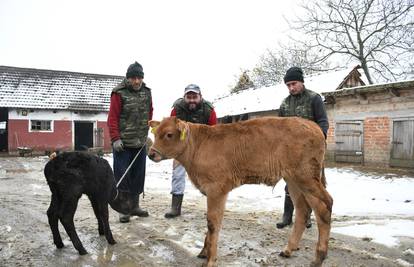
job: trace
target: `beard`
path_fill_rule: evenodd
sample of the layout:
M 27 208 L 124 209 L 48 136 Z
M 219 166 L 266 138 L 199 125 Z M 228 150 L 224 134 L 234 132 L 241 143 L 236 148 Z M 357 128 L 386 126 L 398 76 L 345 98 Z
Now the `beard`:
M 139 90 L 141 88 L 142 84 L 143 83 L 139 83 L 139 84 L 134 85 L 131 87 L 135 90 Z
M 193 111 L 199 109 L 201 103 L 200 103 L 190 102 L 192 103 L 188 103 L 187 106 L 189 110 Z
M 193 110 L 197 109 L 197 104 L 195 103 L 190 103 L 188 106 L 189 110 Z

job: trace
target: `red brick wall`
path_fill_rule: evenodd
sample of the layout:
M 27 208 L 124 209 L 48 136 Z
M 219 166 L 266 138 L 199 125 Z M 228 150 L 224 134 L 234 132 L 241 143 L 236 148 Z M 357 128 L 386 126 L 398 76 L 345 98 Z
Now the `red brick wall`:
M 391 121 L 389 117 L 369 117 L 364 120 L 364 159 L 365 163 L 370 164 L 388 164 L 389 160 L 391 140 Z
M 16 151 L 18 146 L 24 146 L 33 148 L 35 150 L 45 151 L 48 150 L 68 150 L 72 149 L 72 121 L 54 121 L 54 132 L 29 132 L 29 120 L 9 120 L 8 126 L 9 151 Z
M 333 120 L 329 120 L 329 127 L 327 135 L 327 144 L 330 145 L 334 145 L 335 143 L 335 122 Z
M 329 127 L 327 135 L 327 149 L 325 158 L 328 160 L 333 160 L 334 156 L 335 144 L 335 123 L 333 119 L 329 120 Z

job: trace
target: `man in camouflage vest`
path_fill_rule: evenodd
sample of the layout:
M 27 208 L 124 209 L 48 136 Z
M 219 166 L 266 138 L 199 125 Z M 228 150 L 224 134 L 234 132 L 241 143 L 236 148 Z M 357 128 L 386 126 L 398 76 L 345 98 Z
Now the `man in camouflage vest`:
M 146 143 L 149 128 L 148 121 L 152 119 L 153 112 L 151 90 L 143 83 L 144 74 L 142 66 L 137 61 L 128 67 L 125 79 L 118 85 L 113 90 L 111 95 L 110 108 L 107 121 L 113 148 L 113 165 L 115 178 L 117 182 L 123 175 L 137 154 L 139 153 L 137 158 L 120 184 L 118 189 L 122 191 L 128 191 L 132 196 L 136 204 L 134 208 L 130 214 L 119 214 L 119 218 L 120 222 L 129 222 L 130 216 L 137 216 L 144 217 L 148 216 L 148 212 L 140 208 L 139 203 L 139 196 L 144 190 L 146 159 L 146 148 L 142 149 Z
M 171 112 L 171 116 L 175 116 L 179 119 L 189 122 L 210 125 L 215 125 L 217 122 L 216 113 L 211 103 L 203 99 L 201 93 L 199 86 L 190 83 L 185 89 L 183 98 L 179 98 L 173 105 L 173 108 Z M 165 218 L 173 218 L 181 215 L 181 208 L 185 186 L 185 179 L 186 173 L 184 167 L 179 162 L 174 160 L 173 164 L 172 181 L 172 191 L 171 189 L 172 199 L 171 210 L 165 214 Z
M 322 130 L 326 138 L 329 126 L 326 113 L 322 99 L 320 95 L 304 87 L 304 82 L 303 71 L 297 67 L 293 67 L 288 69 L 284 77 L 284 81 L 289 90 L 290 95 L 284 99 L 279 109 L 279 116 L 284 117 L 296 116 L 308 119 L 316 122 Z M 292 218 L 294 207 L 288 191 L 288 187 L 285 185 L 285 190 L 284 213 L 282 222 L 277 223 L 277 228 L 283 228 L 292 223 Z M 309 218 L 306 226 L 307 228 L 312 227 Z

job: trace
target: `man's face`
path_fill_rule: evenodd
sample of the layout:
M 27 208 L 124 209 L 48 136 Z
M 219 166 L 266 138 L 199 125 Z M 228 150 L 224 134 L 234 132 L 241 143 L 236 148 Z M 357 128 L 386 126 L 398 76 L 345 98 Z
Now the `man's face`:
M 128 77 L 128 82 L 130 83 L 133 89 L 138 90 L 141 86 L 143 79 L 144 78 L 138 77 L 130 77 L 129 79 Z
M 289 93 L 292 95 L 296 95 L 301 93 L 303 91 L 304 87 L 304 86 L 303 82 L 299 81 L 290 81 L 286 83 L 287 88 L 289 89 Z
M 188 106 L 190 110 L 195 110 L 200 103 L 202 98 L 200 94 L 193 92 L 189 92 L 184 95 L 184 100 L 185 102 Z

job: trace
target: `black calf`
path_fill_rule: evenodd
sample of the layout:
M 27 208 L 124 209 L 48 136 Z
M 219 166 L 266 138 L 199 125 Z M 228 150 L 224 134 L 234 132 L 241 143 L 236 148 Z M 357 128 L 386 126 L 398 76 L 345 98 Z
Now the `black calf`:
M 87 253 L 78 236 L 75 228 L 73 219 L 78 205 L 78 201 L 82 194 L 86 194 L 90 200 L 96 217 L 98 221 L 98 230 L 100 235 L 105 235 L 109 244 L 114 244 L 117 242 L 113 239 L 108 220 L 108 203 L 115 210 L 125 214 L 129 214 L 134 205 L 134 197 L 125 192 L 117 192 L 116 185 L 112 170 L 110 166 L 106 160 L 94 155 L 82 152 L 65 152 L 55 157 L 46 164 L 44 171 L 45 176 L 52 193 L 50 206 L 47 212 L 49 223 L 53 236 L 54 243 L 58 249 L 64 247 L 58 228 L 58 219 L 62 223 L 74 246 L 82 256 Z

